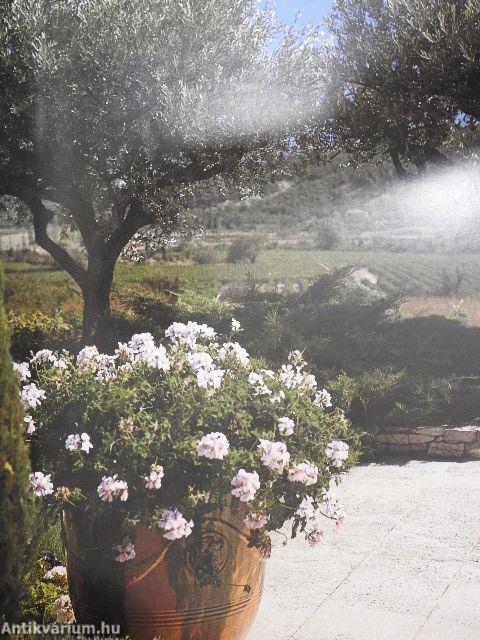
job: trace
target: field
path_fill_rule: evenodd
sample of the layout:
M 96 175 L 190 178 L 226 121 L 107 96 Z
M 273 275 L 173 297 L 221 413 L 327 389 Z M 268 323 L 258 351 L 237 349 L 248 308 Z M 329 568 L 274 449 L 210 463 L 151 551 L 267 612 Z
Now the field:
M 223 251 L 216 251 L 213 256 L 216 262 L 209 264 L 195 264 L 191 260 L 165 261 L 154 261 L 136 264 L 120 262 L 116 271 L 112 306 L 122 307 L 130 295 L 168 293 L 172 289 L 184 295 L 192 293 L 212 299 L 232 283 L 243 283 L 252 279 L 269 287 L 284 287 L 288 290 L 296 286 L 305 284 L 317 275 L 333 268 L 349 265 L 356 268 L 363 267 L 378 278 L 377 288 L 388 294 L 400 294 L 412 301 L 404 307 L 408 314 L 417 315 L 436 313 L 447 315 L 461 307 L 462 298 L 469 298 L 465 309 L 478 321 L 478 305 L 476 301 L 480 296 L 480 256 L 470 255 L 327 251 L 274 249 L 262 251 L 254 264 L 227 264 Z M 81 305 L 80 291 L 67 275 L 53 266 L 10 262 L 6 264 L 7 280 L 7 307 L 12 310 L 40 310 L 50 314 L 60 309 L 67 312 L 79 312 Z

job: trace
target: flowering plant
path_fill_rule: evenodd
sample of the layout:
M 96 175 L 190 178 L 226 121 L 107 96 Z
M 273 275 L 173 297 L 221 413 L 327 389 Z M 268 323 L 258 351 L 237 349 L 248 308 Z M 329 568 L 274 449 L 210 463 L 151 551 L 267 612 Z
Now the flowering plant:
M 127 344 L 120 343 L 114 355 L 101 354 L 95 346 L 84 347 L 76 357 L 66 352 L 57 354 L 45 349 L 34 355 L 29 362 L 13 365 L 23 385 L 20 394 L 26 413 L 26 430 L 32 442 L 33 472 L 30 478 L 32 490 L 38 498 L 113 517 L 119 525 L 117 543 L 111 551 L 117 562 L 126 562 L 135 557 L 134 527 L 139 523 L 158 528 L 168 541 L 187 537 L 202 524 L 202 516 L 225 506 L 229 502 L 242 505 L 252 544 L 269 549 L 269 532 L 280 529 L 287 520 L 292 520 L 294 536 L 299 529 L 313 545 L 319 542 L 324 534 L 318 520 L 320 514 L 340 524 L 344 517 L 333 492 L 341 471 L 354 460 L 357 437 L 341 411 L 332 408 L 329 392 L 318 389 L 315 378 L 307 369 L 301 352 L 293 352 L 279 371 L 268 370 L 252 358 L 232 336 L 241 329 L 237 321 L 232 320 L 232 335 L 222 342 L 211 327 L 193 322 L 172 324 L 166 331 L 163 343 L 157 345 L 150 333 L 135 334 Z

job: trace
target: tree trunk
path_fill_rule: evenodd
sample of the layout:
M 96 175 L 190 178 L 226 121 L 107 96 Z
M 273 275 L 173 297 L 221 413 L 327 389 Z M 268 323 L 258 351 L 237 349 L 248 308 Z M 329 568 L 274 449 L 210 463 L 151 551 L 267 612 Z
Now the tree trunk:
M 110 320 L 110 296 L 116 259 L 104 258 L 89 258 L 86 282 L 83 291 L 84 308 L 83 313 L 83 344 L 95 345 L 101 349 L 107 348 L 114 342 Z
M 397 174 L 397 177 L 401 179 L 405 179 L 409 176 L 403 165 L 400 158 L 400 155 L 397 149 L 391 148 L 389 151 L 395 169 Z

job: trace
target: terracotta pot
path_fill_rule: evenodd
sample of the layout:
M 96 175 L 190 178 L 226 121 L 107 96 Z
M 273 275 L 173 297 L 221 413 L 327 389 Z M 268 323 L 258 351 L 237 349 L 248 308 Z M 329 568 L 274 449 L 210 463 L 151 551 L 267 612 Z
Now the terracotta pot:
M 114 528 L 109 531 L 84 514 L 66 511 L 63 518 L 63 531 L 66 550 L 69 587 L 77 622 L 81 624 L 91 624 L 100 629 L 101 623 L 121 624 L 121 632 L 137 640 L 151 640 L 155 637 L 162 640 L 241 640 L 246 636 L 254 620 L 263 588 L 264 572 L 264 561 L 258 549 L 248 547 L 248 532 L 242 524 L 245 512 L 242 508 L 236 511 L 229 508 L 207 517 L 202 532 L 185 539 L 170 542 L 164 539 L 162 533 L 141 526 L 137 528 L 135 542 L 136 558 L 123 564 L 115 561 L 113 552 Z

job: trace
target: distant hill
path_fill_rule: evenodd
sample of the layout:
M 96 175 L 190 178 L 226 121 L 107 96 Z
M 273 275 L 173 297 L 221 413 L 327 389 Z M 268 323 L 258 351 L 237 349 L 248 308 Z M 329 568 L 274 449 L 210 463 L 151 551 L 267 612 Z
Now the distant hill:
M 239 202 L 231 201 L 198 209 L 197 215 L 206 229 L 253 231 L 260 233 L 264 231 L 281 234 L 310 233 L 322 249 L 335 248 L 368 250 L 417 251 L 433 250 L 446 251 L 454 250 L 477 251 L 479 247 L 478 235 L 480 208 L 480 174 L 476 168 L 459 165 L 445 174 L 428 174 L 424 179 L 414 178 L 408 181 L 398 181 L 390 165 L 361 167 L 357 169 L 333 164 L 315 169 L 308 177 L 285 180 L 269 187 L 263 197 L 255 196 Z M 322 242 L 322 234 L 328 237 Z

